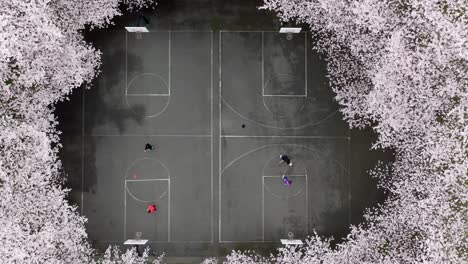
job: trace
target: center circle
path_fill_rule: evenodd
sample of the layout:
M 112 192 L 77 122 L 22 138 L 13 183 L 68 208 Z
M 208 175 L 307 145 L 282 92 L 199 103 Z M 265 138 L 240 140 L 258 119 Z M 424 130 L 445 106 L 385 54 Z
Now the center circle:
M 307 170 L 305 166 L 301 161 L 292 159 L 293 166 L 289 166 L 283 162 L 282 163 L 279 155 L 271 158 L 265 164 L 262 170 L 263 184 L 262 188 L 264 188 L 273 195 L 279 198 L 286 199 L 296 196 L 302 193 L 307 187 Z M 289 186 L 284 186 L 282 182 L 282 177 L 283 175 L 287 177 L 293 183 Z
M 143 73 L 136 76 L 128 83 L 125 96 L 126 102 L 130 111 L 139 116 L 147 117 L 148 118 L 157 116 L 164 112 L 168 106 L 170 101 L 170 89 L 166 81 L 159 75 L 152 73 Z
M 142 158 L 134 161 L 126 170 L 125 177 L 126 192 L 136 200 L 142 202 L 153 202 L 165 196 L 168 192 L 170 175 L 168 167 L 164 163 L 159 160 L 150 158 Z
M 262 96 L 262 100 L 265 108 L 274 115 L 281 117 L 289 117 L 291 118 L 304 109 L 306 102 L 307 97 L 305 92 L 302 94 L 297 94 L 291 93 L 296 90 L 298 86 L 303 86 L 295 76 L 291 74 L 275 74 L 267 82 L 264 87 L 264 95 Z M 270 91 L 275 91 L 274 95 L 269 92 L 265 92 L 265 90 Z M 266 89 L 270 87 L 270 89 Z
M 287 118 L 293 118 L 300 112 L 304 109 L 306 102 L 306 97 L 297 97 L 275 96 L 262 96 L 263 103 L 267 111 L 276 116 Z

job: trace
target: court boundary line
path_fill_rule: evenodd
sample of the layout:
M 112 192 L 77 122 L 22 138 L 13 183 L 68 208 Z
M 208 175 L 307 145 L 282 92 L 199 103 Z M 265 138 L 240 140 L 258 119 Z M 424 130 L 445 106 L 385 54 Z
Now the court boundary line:
M 130 196 L 135 200 L 144 203 L 148 203 L 153 202 L 156 200 L 147 201 L 137 198 L 130 190 L 128 187 L 127 182 L 137 182 L 141 181 L 144 182 L 151 181 L 151 179 L 147 179 L 145 180 L 125 180 L 125 189 Z M 165 196 L 168 195 L 168 190 L 164 191 L 157 199 L 161 199 Z M 170 180 L 168 179 L 152 179 L 155 180 Z
M 173 240 L 169 242 L 165 241 L 156 241 L 148 240 L 148 243 L 156 244 L 169 243 L 178 243 L 185 244 L 204 243 L 208 244 L 212 242 L 210 241 L 191 241 Z M 224 241 L 220 241 L 220 243 L 276 243 L 280 244 L 282 242 L 278 241 L 273 241 L 269 240 L 265 241 L 234 241 L 226 240 Z M 123 243 L 127 240 L 96 240 L 95 243 Z
M 221 68 L 222 62 L 222 30 L 219 33 L 219 56 L 218 60 L 219 82 L 219 119 L 219 150 L 218 155 L 219 153 L 218 166 L 218 196 L 219 200 L 218 209 L 218 217 L 219 221 L 218 226 L 218 241 L 221 242 L 221 215 L 222 215 L 221 211 L 222 193 L 221 182 L 222 168 L 221 170 L 222 163 L 221 158 L 222 160 L 221 150 L 222 152 L 222 136 L 221 138 L 222 132 L 222 66 Z
M 168 89 L 169 87 L 168 96 L 172 95 L 171 94 L 171 32 L 169 29 L 168 34 Z
M 328 111 L 324 117 L 321 120 L 309 122 L 304 124 L 293 127 L 278 127 L 270 125 L 264 124 L 260 122 L 247 117 L 240 113 L 223 98 L 221 91 L 221 87 L 222 77 L 221 73 L 222 63 L 221 57 L 222 51 L 222 33 L 244 32 L 246 33 L 253 32 L 251 33 L 274 32 L 279 32 L 277 31 L 238 31 L 220 30 L 219 33 L 219 73 L 220 99 L 233 113 L 237 115 L 242 119 L 254 124 L 267 128 L 283 130 L 290 130 L 303 129 L 307 127 L 320 124 L 326 121 L 339 112 L 339 109 Z M 263 84 L 263 78 L 264 78 L 262 73 L 262 86 Z M 310 31 L 301 31 L 305 33 Z M 263 54 L 262 57 L 263 59 Z M 263 66 L 263 61 L 262 64 Z M 305 96 L 300 96 L 303 97 Z
M 322 154 L 324 158 L 325 157 L 329 158 L 347 173 L 349 174 L 349 172 L 347 168 L 340 162 L 334 158 L 330 157 L 330 155 L 328 155 L 324 154 L 324 152 L 317 148 L 312 147 L 295 143 L 277 143 L 273 144 L 267 144 L 250 150 L 238 156 L 229 162 L 221 171 L 223 174 L 225 170 L 240 159 L 258 150 L 270 147 L 287 146 L 302 148 L 308 149 L 316 152 Z
M 290 177 L 306 177 L 309 175 L 305 174 L 301 175 L 297 175 L 285 174 L 285 176 Z M 262 175 L 262 177 L 268 178 L 272 178 L 284 176 L 282 175 Z
M 337 109 L 332 112 L 328 112 L 327 115 L 320 120 L 307 123 L 294 127 L 276 127 L 271 125 L 267 125 L 254 120 L 245 116 L 240 113 L 232 106 L 221 96 L 221 99 L 226 105 L 233 113 L 238 115 L 240 118 L 245 120 L 256 125 L 266 128 L 282 130 L 296 130 L 303 129 L 307 127 L 317 125 L 322 123 L 326 121 L 332 117 L 340 111 Z
M 211 212 L 211 241 L 203 240 L 188 241 L 178 240 L 171 240 L 170 228 L 171 224 L 170 218 L 172 214 L 168 213 L 168 241 L 155 241 L 149 240 L 148 243 L 213 243 L 213 227 L 214 229 L 213 218 L 214 205 L 213 196 L 213 175 L 214 177 L 213 169 L 214 157 L 213 146 L 214 142 L 213 137 L 213 120 L 214 122 L 213 113 L 213 58 L 214 60 L 213 52 L 214 48 L 213 41 L 213 31 L 211 30 L 204 31 L 196 30 L 149 30 L 152 32 L 169 33 L 169 59 L 168 63 L 169 71 L 169 87 L 170 85 L 170 77 L 171 69 L 170 63 L 171 59 L 170 44 L 170 36 L 171 32 L 191 32 L 210 33 L 211 39 L 211 54 L 210 58 L 211 64 L 211 78 L 210 82 L 211 90 L 211 133 L 204 135 L 194 135 L 150 134 L 97 134 L 85 135 L 85 90 L 83 87 L 82 116 L 82 140 L 81 149 L 82 149 L 81 162 L 82 166 L 81 171 L 81 212 L 83 216 L 84 200 L 83 196 L 84 192 L 83 188 L 84 182 L 84 137 L 104 137 L 108 136 L 113 137 L 129 136 L 142 137 L 190 137 L 211 138 L 211 195 L 212 199 Z M 126 188 L 124 188 L 124 240 L 98 240 L 94 242 L 114 242 L 123 243 L 126 239 L 126 208 L 127 210 Z M 128 38 L 129 32 L 125 31 L 125 48 L 126 52 L 125 61 L 125 72 L 126 90 L 128 83 Z M 171 196 L 169 183 L 168 194 L 168 211 L 170 211 L 170 198 Z M 145 94 L 147 96 L 159 96 L 162 94 Z M 143 95 L 143 94 L 125 94 L 126 95 L 134 96 Z M 150 180 L 168 180 L 170 183 L 170 179 L 147 179 Z M 112 30 L 110 31 L 121 32 L 117 30 Z M 164 96 L 171 96 L 166 94 L 161 95 Z M 135 180 L 139 182 L 144 180 Z M 127 181 L 134 181 L 132 180 L 124 180 Z
M 304 31 L 304 66 L 305 74 L 304 87 L 305 93 L 303 94 L 281 95 L 282 94 L 265 94 L 265 89 L 266 85 L 271 81 L 271 77 L 267 83 L 265 83 L 264 74 L 264 32 L 271 33 L 273 32 L 266 31 L 262 31 L 262 83 L 262 97 L 299 97 L 306 98 L 308 97 L 307 76 L 307 50 L 306 52 L 307 46 L 307 33 L 308 32 Z M 293 75 L 291 74 L 282 74 L 284 75 Z M 279 33 L 277 34 L 281 34 L 283 33 Z M 301 32 L 302 33 L 297 33 L 299 34 L 303 33 Z
M 168 87 L 168 93 L 164 94 L 156 94 L 158 93 L 142 95 L 144 94 L 135 94 L 132 96 L 152 96 L 167 97 L 167 101 L 165 105 L 162 110 L 161 110 L 155 114 L 148 115 L 144 115 L 144 118 L 153 118 L 158 116 L 165 112 L 168 107 L 170 103 L 171 97 L 171 56 L 171 31 L 162 31 L 157 33 L 167 33 L 168 37 L 168 77 L 167 83 L 161 75 L 151 72 L 145 72 L 135 75 L 129 83 L 128 80 L 128 32 L 126 32 L 126 44 L 125 48 L 126 58 L 126 65 L 125 69 L 126 71 L 126 75 L 125 82 L 126 80 L 124 99 L 125 97 L 125 102 L 128 108 L 128 110 L 135 114 L 137 114 L 130 105 L 128 101 L 128 88 L 130 83 L 137 77 L 141 75 L 146 74 L 154 75 L 161 79 Z M 145 33 L 151 33 L 150 31 Z
M 224 241 L 220 241 L 220 243 L 276 243 L 280 244 L 281 243 L 278 239 L 278 241 L 265 240 L 265 241 L 260 240 L 244 241 L 238 241 L 226 240 L 222 240 Z
M 150 96 L 155 97 L 159 96 L 163 97 L 166 96 L 170 96 L 170 94 L 126 94 L 126 96 L 147 96 L 152 97 Z
M 149 33 L 159 33 L 168 32 L 170 31 L 176 33 L 185 33 L 183 32 L 190 33 L 206 33 L 213 32 L 213 30 L 194 30 L 188 29 L 172 30 L 174 29 L 168 30 L 152 30 L 148 29 L 148 32 L 129 32 L 125 30 L 125 32 L 132 33 L 138 33 L 142 34 Z M 106 31 L 114 31 L 121 32 L 121 30 L 115 30 L 111 29 L 107 30 L 106 28 Z
M 349 139 L 349 137 L 345 136 L 311 136 L 291 135 L 260 135 L 262 136 L 256 135 L 221 135 L 221 137 L 226 138 L 297 138 L 316 139 Z
M 201 243 L 205 243 L 209 244 L 213 242 L 210 241 L 202 241 L 204 240 L 196 241 L 192 241 L 174 240 L 169 241 L 171 242 L 164 241 L 160 241 L 148 240 L 147 244 L 148 243 L 184 243 L 188 244 Z M 92 242 L 101 243 L 122 243 L 122 244 L 127 240 L 96 240 Z M 274 242 L 276 241 L 272 241 L 270 242 Z
M 84 216 L 84 155 L 84 151 L 85 127 L 84 129 L 85 123 L 85 96 L 86 89 L 83 86 L 82 92 L 83 90 L 82 101 L 82 133 L 81 152 L 81 215 Z
M 250 150 L 235 158 L 228 163 L 225 167 L 221 169 L 221 159 L 219 161 L 220 165 L 219 182 L 219 189 L 220 193 L 219 198 L 219 209 L 220 207 L 219 216 L 219 243 L 240 242 L 238 243 L 247 242 L 255 242 L 259 243 L 264 242 L 277 242 L 275 241 L 267 241 L 263 240 L 257 241 L 231 241 L 221 240 L 221 181 L 221 177 L 225 170 L 240 159 L 254 152 L 264 148 L 284 145 L 303 148 L 308 149 L 323 155 L 323 158 L 329 158 L 343 170 L 347 175 L 350 182 L 350 170 L 349 166 L 343 166 L 343 164 L 336 159 L 329 155 L 327 155 L 319 149 L 304 145 L 293 143 L 280 143 L 278 144 L 269 144 L 258 147 Z M 307 175 L 306 178 L 306 233 L 308 234 L 309 230 L 308 215 L 308 189 L 307 191 L 308 183 Z M 264 208 L 264 177 L 262 177 L 262 208 Z M 262 237 L 264 240 L 264 209 L 262 209 Z M 348 197 L 348 204 L 350 203 L 350 199 Z M 221 150 L 219 153 L 220 157 L 221 157 Z M 221 149 L 221 141 L 220 143 L 220 151 Z M 348 161 L 350 158 L 348 154 Z M 220 125 L 221 123 L 221 117 L 220 119 Z M 347 142 L 350 142 L 349 138 Z M 347 190 L 350 190 L 349 186 Z M 221 132 L 221 125 L 220 130 Z
M 268 94 L 262 94 L 263 97 L 292 97 L 305 98 L 308 96 L 306 95 L 282 95 L 276 94 L 278 95 Z
M 162 134 L 93 134 L 89 135 L 85 135 L 85 136 L 92 137 L 120 137 L 118 136 L 127 137 L 185 137 L 204 138 L 208 138 L 212 136 L 210 135 L 180 135 Z
M 232 33 L 241 32 L 250 33 L 248 32 L 258 33 L 263 32 L 274 33 L 285 34 L 285 35 L 288 33 L 279 33 L 279 31 L 278 30 L 272 31 L 274 30 L 220 30 L 220 32 Z M 303 30 L 302 29 L 300 33 L 305 32 L 311 32 L 309 31 Z M 292 33 L 295 34 L 299 34 L 297 33 Z
M 262 176 L 262 200 L 261 198 L 262 206 L 262 241 L 265 241 L 265 222 L 264 224 L 265 219 L 265 215 L 264 200 L 265 194 L 264 196 L 265 190 L 264 176 L 263 178 Z
M 151 181 L 167 181 L 171 179 L 169 178 L 164 178 L 162 179 L 132 179 L 134 180 L 130 179 L 125 179 L 125 182 L 138 182 L 142 181 L 140 182 Z
M 161 75 L 151 72 L 143 72 L 134 76 L 127 85 L 125 96 L 170 96 L 170 90 L 169 79 L 167 83 Z M 143 75 L 147 75 L 154 76 L 160 79 L 168 89 L 168 93 L 128 93 L 128 86 L 134 82 L 138 77 L 143 76 Z M 170 61 L 168 57 L 168 62 L 170 68 Z M 128 50 L 126 54 L 128 57 Z M 170 77 L 169 73 L 168 75 L 168 79 Z M 169 50 L 169 54 L 170 56 L 170 52 Z
M 351 215 L 351 157 L 352 149 L 351 138 L 352 137 L 348 138 L 348 169 L 350 173 L 348 173 L 348 227 L 352 226 L 351 225 L 352 216 Z M 348 260 L 348 264 L 349 262 L 349 257 L 347 254 Z M 352 131 L 348 132 L 351 133 L 351 132 Z
M 214 220 L 214 212 L 213 214 L 214 208 L 214 196 L 213 169 L 214 163 L 213 158 L 214 160 L 213 143 L 214 145 L 213 135 L 214 131 L 213 130 L 213 78 L 213 32 L 210 32 L 210 43 L 211 47 L 210 56 L 211 56 L 210 61 L 210 78 L 210 129 L 211 135 L 210 140 L 211 145 L 210 143 L 211 171 L 211 184 L 210 188 L 211 202 L 211 216 L 210 220 L 211 226 L 211 243 L 215 242 L 214 241 L 214 232 L 213 228 Z
M 171 95 L 171 39 L 171 32 L 170 30 L 168 31 L 146 32 L 144 33 L 167 33 L 168 35 L 168 79 L 166 84 L 166 81 L 160 75 L 153 72 L 144 72 L 137 74 L 131 79 L 130 83 L 128 81 L 128 33 L 126 30 L 126 79 L 125 92 L 125 96 L 165 96 L 170 97 Z M 153 93 L 149 94 L 143 93 L 128 93 L 129 84 L 131 83 L 139 76 L 144 74 L 157 76 L 159 78 L 167 85 L 168 91 L 167 93 Z
M 262 30 L 261 37 L 261 47 L 262 45 L 261 55 L 262 59 L 261 57 L 262 71 L 262 89 L 262 98 L 264 95 L 264 88 L 265 84 L 264 79 L 264 33 Z
M 274 194 L 265 184 L 265 178 L 269 176 L 262 176 L 262 241 L 265 241 L 265 192 L 265 188 L 275 197 L 282 199 L 289 199 L 289 198 L 298 196 L 303 191 L 301 190 L 305 189 L 305 203 L 306 201 L 305 208 L 305 217 L 306 223 L 305 221 L 306 236 L 309 236 L 308 229 L 308 190 L 307 192 L 308 186 L 308 176 L 307 174 L 305 175 L 297 176 L 298 177 L 305 177 L 305 186 L 296 194 L 292 196 L 288 197 L 281 197 Z M 288 176 L 297 177 L 292 175 L 291 175 L 286 175 Z
M 305 63 L 305 97 L 308 97 L 308 65 L 308 60 L 307 55 L 308 57 L 307 48 L 307 31 L 305 31 L 305 35 L 304 36 L 305 40 L 304 49 L 305 55 L 304 53 Z
M 170 178 L 165 178 L 167 179 L 151 179 L 133 180 L 129 180 L 125 179 L 124 182 L 124 241 L 128 240 L 127 239 L 127 234 L 126 236 L 127 228 L 127 198 L 126 200 L 128 188 L 127 185 L 127 181 L 133 182 L 138 181 L 143 181 L 141 182 L 148 181 L 167 181 L 168 183 L 167 195 L 168 197 L 168 229 L 167 227 L 168 233 L 168 237 L 167 241 L 157 241 L 160 242 L 166 243 L 170 242 L 174 242 L 170 240 L 171 236 L 170 234 L 171 226 L 170 218 L 171 212 L 171 185 Z M 134 201 L 141 202 L 137 200 L 136 200 Z
M 179 30 L 175 31 L 169 30 L 170 31 L 165 30 L 161 31 L 149 31 L 154 32 L 168 33 L 168 69 L 169 67 L 168 76 L 168 80 L 169 94 L 131 94 L 131 96 L 147 95 L 148 96 L 171 96 L 170 92 L 171 90 L 171 64 L 172 58 L 171 45 L 172 41 L 171 36 L 171 32 L 191 32 L 210 33 L 211 42 L 210 45 L 210 64 L 211 69 L 210 74 L 210 94 L 211 107 L 210 111 L 211 113 L 210 128 L 210 134 L 198 135 L 189 135 L 167 134 L 125 134 L 121 135 L 117 134 L 110 135 L 112 134 L 100 134 L 88 135 L 91 136 L 99 136 L 103 137 L 110 136 L 138 136 L 145 137 L 149 136 L 158 137 L 176 137 L 211 138 L 211 191 L 211 215 L 213 215 L 213 157 L 213 121 L 213 53 L 213 31 L 191 31 Z M 210 241 L 201 240 L 197 241 L 179 241 L 182 242 L 194 242 L 213 243 L 213 217 L 211 217 L 211 237 L 212 237 Z M 170 232 L 170 228 L 171 222 L 172 221 L 168 220 L 168 241 L 172 242 Z M 128 59 L 128 51 L 127 49 L 126 59 Z M 170 206 L 170 194 L 169 195 L 169 208 Z M 126 68 L 126 75 L 128 74 L 128 70 Z M 128 41 L 128 36 L 126 36 L 126 41 Z M 126 62 L 126 67 L 128 67 L 127 60 Z M 170 189 L 167 191 L 170 193 Z M 126 79 L 126 84 L 128 81 Z M 170 220 L 170 213 L 169 218 Z

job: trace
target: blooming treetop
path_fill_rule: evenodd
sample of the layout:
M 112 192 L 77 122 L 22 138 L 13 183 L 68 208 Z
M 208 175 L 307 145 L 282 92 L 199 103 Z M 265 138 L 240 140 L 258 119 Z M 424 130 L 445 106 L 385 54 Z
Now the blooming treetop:
M 104 255 L 104 256 L 97 261 L 93 262 L 93 264 L 134 264 L 147 263 L 158 264 L 162 263 L 164 255 L 160 255 L 154 259 L 149 263 L 149 248 L 146 248 L 142 255 L 139 257 L 135 248 L 128 250 L 124 253 L 120 252 L 119 248 L 115 247 L 109 246 Z
M 33 1 L 11 0 L 0 2 L 0 180 L 0 240 L 3 244 L 0 248 L 0 263 L 90 263 L 94 253 L 87 241 L 87 236 L 84 225 L 87 219 L 78 215 L 74 206 L 69 205 L 65 199 L 68 192 L 59 184 L 64 181 L 59 173 L 61 164 L 57 157 L 57 151 L 60 146 L 52 104 L 63 99 L 75 88 L 91 80 L 97 75 L 100 62 L 100 52 L 84 41 L 81 32 L 86 26 L 99 27 L 109 24 L 112 17 L 119 15 L 119 0 L 37 0 Z M 122 255 L 123 262 L 106 260 L 106 263 L 132 263 L 144 260 L 130 251 Z M 137 0 L 128 4 L 131 9 L 145 6 L 152 1 Z
M 379 137 L 373 148 L 393 148 L 396 153 L 396 161 L 387 168 L 376 168 L 373 174 L 381 179 L 380 185 L 390 192 L 390 197 L 382 206 L 366 212 L 366 222 L 359 226 L 352 226 L 346 242 L 338 246 L 337 250 L 330 250 L 328 242 L 317 236 L 311 237 L 304 248 L 300 249 L 294 247 L 281 249 L 276 259 L 278 263 L 348 263 L 411 263 L 416 262 L 439 263 L 462 263 L 468 259 L 468 250 L 466 244 L 468 189 L 468 119 L 468 79 L 466 74 L 468 67 L 468 18 L 465 0 L 434 1 L 430 0 L 395 1 L 368 0 L 360 1 L 329 0 L 266 0 L 262 8 L 277 11 L 282 21 L 295 20 L 309 24 L 318 38 L 315 49 L 327 56 L 329 77 L 337 100 L 342 106 L 342 113 L 351 126 L 361 128 L 371 124 Z

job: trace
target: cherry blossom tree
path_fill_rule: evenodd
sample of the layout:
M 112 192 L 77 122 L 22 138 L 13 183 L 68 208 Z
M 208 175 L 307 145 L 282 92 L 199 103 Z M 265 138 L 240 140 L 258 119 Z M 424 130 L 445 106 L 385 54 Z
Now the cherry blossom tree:
M 249 250 L 245 251 L 238 251 L 234 250 L 225 258 L 226 260 L 222 263 L 243 264 L 266 264 L 271 263 L 268 259 L 259 255 L 253 251 Z M 220 263 L 218 259 L 214 258 L 207 258 L 201 263 L 206 264 L 216 264 Z
M 103 257 L 97 261 L 92 264 L 132 264 L 147 263 L 158 264 L 162 263 L 164 255 L 160 255 L 151 261 L 149 259 L 149 248 L 146 248 L 142 255 L 138 257 L 138 254 L 135 248 L 128 250 L 123 254 L 118 247 L 114 247 L 110 246 L 106 251 Z
M 110 23 L 113 17 L 122 14 L 119 8 L 120 0 L 41 0 L 33 1 L 14 0 L 0 2 L 0 131 L 0 233 L 1 249 L 0 247 L 0 263 L 91 263 L 95 256 L 95 252 L 88 243 L 84 225 L 87 219 L 78 214 L 75 206 L 68 204 L 66 198 L 68 191 L 62 187 L 63 180 L 60 174 L 61 163 L 57 156 L 58 150 L 61 146 L 56 128 L 57 123 L 53 111 L 53 104 L 66 98 L 73 89 L 91 81 L 99 72 L 100 52 L 84 41 L 81 32 L 87 27 L 102 27 Z M 120 259 L 114 256 L 116 251 L 112 251 L 114 260 L 104 257 L 105 263 L 135 263 L 143 260 L 130 251 L 121 255 Z M 129 3 L 129 8 L 134 9 L 147 6 L 151 1 L 138 0 Z
M 370 125 L 380 135 L 373 148 L 393 148 L 396 153 L 396 161 L 386 169 L 376 168 L 373 174 L 380 179 L 380 185 L 390 193 L 388 200 L 378 208 L 369 209 L 365 216 L 366 220 L 361 226 L 353 226 L 346 242 L 341 244 L 333 251 L 325 251 L 321 238 L 313 238 L 304 250 L 320 256 L 326 263 L 342 263 L 346 260 L 350 263 L 404 263 L 408 262 L 461 263 L 468 259 L 468 250 L 466 244 L 468 189 L 468 120 L 468 79 L 466 73 L 468 66 L 468 16 L 466 12 L 467 2 L 456 0 L 434 1 L 428 0 L 394 1 L 367 0 L 361 1 L 329 0 L 266 0 L 262 8 L 276 11 L 283 21 L 293 20 L 309 24 L 317 39 L 315 49 L 326 56 L 331 84 L 344 117 L 351 127 L 362 128 Z M 293 251 L 285 249 L 280 252 L 280 256 L 290 256 Z M 307 255 L 298 256 L 302 251 L 295 251 L 295 256 L 308 261 Z M 285 264 L 284 258 L 280 257 L 279 262 Z M 320 262 L 311 259 L 310 263 Z

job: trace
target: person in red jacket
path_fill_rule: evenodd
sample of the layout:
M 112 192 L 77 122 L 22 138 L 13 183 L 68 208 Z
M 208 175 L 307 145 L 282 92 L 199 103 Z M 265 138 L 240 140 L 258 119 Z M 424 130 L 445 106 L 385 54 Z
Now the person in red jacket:
M 148 204 L 147 211 L 149 214 L 156 212 L 157 209 L 155 205 L 154 204 L 150 204 L 149 206 Z

